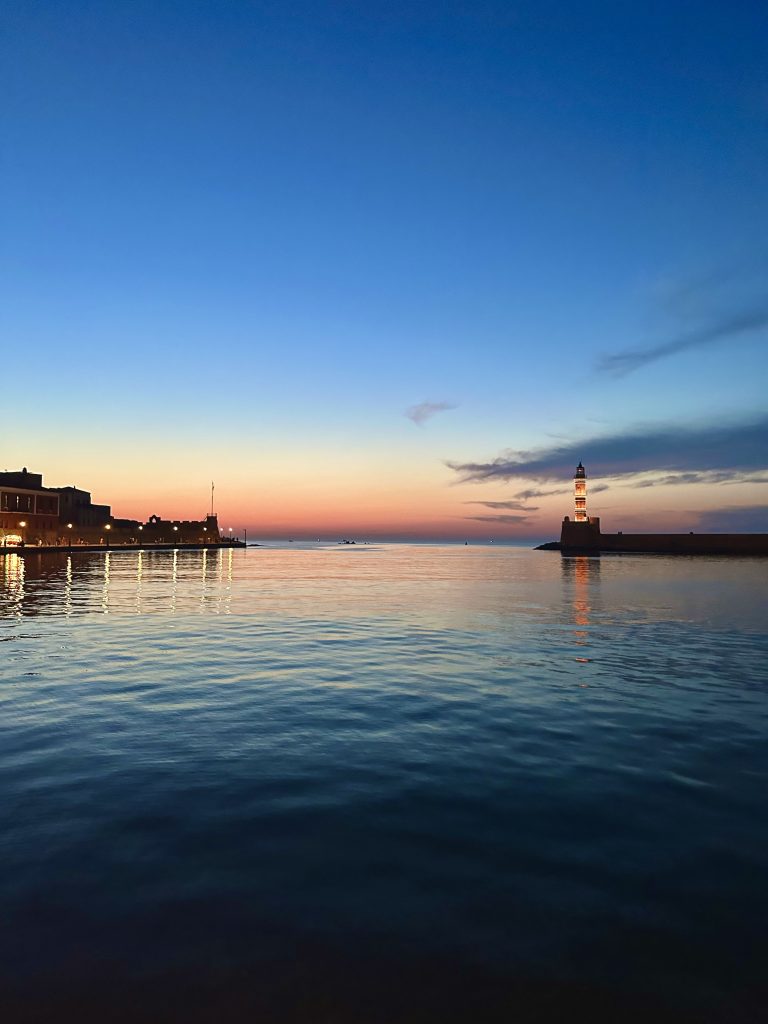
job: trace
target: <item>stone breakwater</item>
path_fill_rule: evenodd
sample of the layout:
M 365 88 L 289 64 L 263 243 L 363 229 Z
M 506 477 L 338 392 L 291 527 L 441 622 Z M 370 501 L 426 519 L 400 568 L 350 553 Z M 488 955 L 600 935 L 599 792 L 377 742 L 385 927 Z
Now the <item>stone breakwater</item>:
M 599 517 L 592 517 L 586 522 L 574 522 L 567 519 L 563 522 L 558 549 L 565 553 L 633 553 L 734 556 L 768 556 L 768 533 L 754 534 L 699 534 L 692 532 L 684 534 L 601 534 Z

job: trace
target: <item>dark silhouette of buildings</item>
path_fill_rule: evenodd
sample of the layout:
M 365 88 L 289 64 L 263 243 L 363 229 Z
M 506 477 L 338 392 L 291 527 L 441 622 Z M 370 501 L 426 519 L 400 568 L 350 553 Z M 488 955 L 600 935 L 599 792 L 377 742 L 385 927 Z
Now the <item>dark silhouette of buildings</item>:
M 60 519 L 64 524 L 72 522 L 73 526 L 102 528 L 108 523 L 112 522 L 111 509 L 108 505 L 93 504 L 90 493 L 72 486 L 54 488 L 59 494 Z
M 150 516 L 146 523 L 113 517 L 110 505 L 94 504 L 90 492 L 71 486 L 50 488 L 44 486 L 42 474 L 31 473 L 25 468 L 20 471 L 0 473 L 0 547 L 101 545 L 105 546 L 165 544 L 218 545 L 222 542 L 216 515 L 212 513 L 199 521 L 165 520 L 156 515 Z

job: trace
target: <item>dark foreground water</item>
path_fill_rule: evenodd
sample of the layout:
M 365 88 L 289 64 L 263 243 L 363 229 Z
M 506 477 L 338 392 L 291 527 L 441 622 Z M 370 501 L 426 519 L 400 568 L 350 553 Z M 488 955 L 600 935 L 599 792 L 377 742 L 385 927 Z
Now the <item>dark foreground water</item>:
M 0 1018 L 4 1020 L 300 1021 L 763 1020 L 765 1011 L 768 916 L 768 564 L 764 561 L 648 557 L 578 558 L 507 548 L 381 547 L 0 557 Z

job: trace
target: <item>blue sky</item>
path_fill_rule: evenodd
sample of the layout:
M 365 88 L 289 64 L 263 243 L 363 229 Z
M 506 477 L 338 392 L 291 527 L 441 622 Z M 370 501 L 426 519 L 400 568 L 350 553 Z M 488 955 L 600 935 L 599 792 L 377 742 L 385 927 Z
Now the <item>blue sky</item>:
M 552 443 L 668 428 L 673 446 L 677 430 L 754 418 L 765 408 L 768 119 L 768 11 L 764 4 L 265 3 L 263 2 L 5 3 L 2 38 L 3 221 L 0 330 L 9 363 L 45 372 L 6 392 L 1 462 L 80 482 L 137 514 L 150 498 L 172 510 L 213 475 L 243 521 L 258 530 L 266 490 L 273 497 L 265 529 L 297 528 L 297 501 L 313 524 L 307 497 L 278 497 L 286 479 L 318 474 L 324 510 L 358 508 L 354 522 L 385 527 L 396 495 L 398 529 L 461 533 L 463 501 L 505 497 L 485 484 L 462 485 L 446 463 L 486 463 L 504 452 L 551 448 Z M 653 497 L 626 488 L 624 507 L 678 518 L 701 506 L 726 507 L 725 498 L 660 484 Z M 499 527 L 547 532 L 564 509 L 555 502 L 524 522 Z M 416 426 L 404 411 L 423 400 L 455 406 Z M 603 357 L 640 351 L 640 366 L 622 375 L 609 371 Z M 739 489 L 737 507 L 768 504 L 768 488 L 752 483 Z M 671 345 L 672 353 L 645 361 L 641 354 Z

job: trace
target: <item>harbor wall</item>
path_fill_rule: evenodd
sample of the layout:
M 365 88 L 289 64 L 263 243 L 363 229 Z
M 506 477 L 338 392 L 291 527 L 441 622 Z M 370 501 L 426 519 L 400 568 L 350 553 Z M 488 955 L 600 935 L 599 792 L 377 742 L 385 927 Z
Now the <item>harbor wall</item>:
M 560 545 L 563 552 L 587 553 L 614 552 L 618 553 L 679 554 L 696 555 L 701 554 L 746 556 L 755 555 L 768 556 L 768 533 L 758 534 L 698 534 L 693 532 L 685 534 L 601 534 L 599 517 L 592 517 L 584 524 L 565 519 L 562 525 Z

